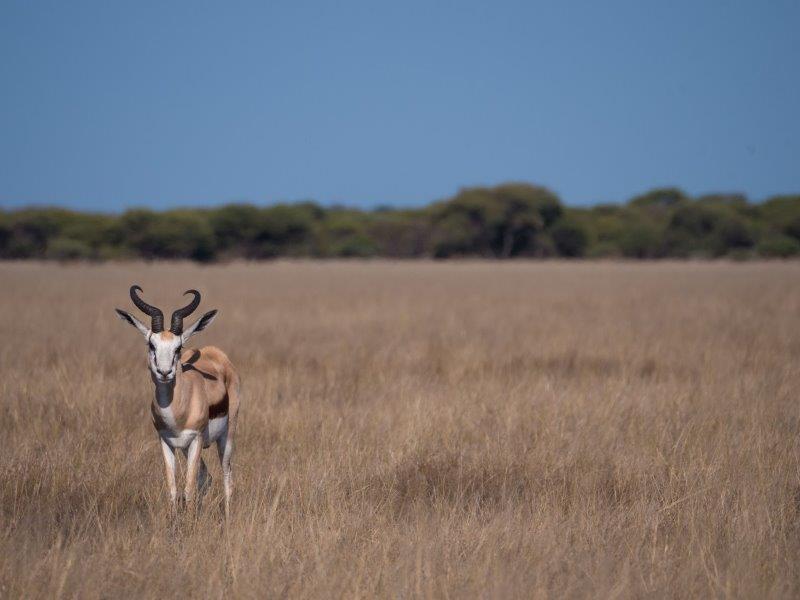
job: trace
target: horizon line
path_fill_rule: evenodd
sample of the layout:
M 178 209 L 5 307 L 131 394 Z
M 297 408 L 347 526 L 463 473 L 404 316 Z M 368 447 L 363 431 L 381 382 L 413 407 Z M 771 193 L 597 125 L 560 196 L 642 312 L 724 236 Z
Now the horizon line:
M 426 208 L 434 204 L 451 200 L 465 190 L 486 188 L 490 189 L 504 185 L 524 184 L 545 189 L 556 196 L 566 208 L 593 208 L 601 206 L 625 206 L 638 197 L 660 190 L 675 190 L 693 200 L 714 196 L 739 196 L 751 204 L 761 204 L 776 198 L 800 196 L 800 191 L 769 194 L 757 199 L 750 198 L 746 193 L 734 190 L 705 192 L 698 194 L 687 193 L 681 186 L 665 185 L 657 185 L 631 195 L 623 200 L 602 201 L 578 203 L 566 201 L 550 187 L 520 180 L 510 180 L 495 184 L 481 184 L 460 186 L 457 191 L 448 196 L 425 201 L 402 204 L 377 202 L 369 204 L 356 202 L 352 203 L 330 200 L 319 200 L 312 198 L 257 200 L 242 198 L 218 201 L 214 200 L 169 204 L 162 206 L 132 203 L 115 209 L 107 210 L 92 208 L 82 208 L 71 202 L 60 203 L 56 202 L 40 201 L 13 203 L 6 207 L 7 200 L 0 199 L 0 211 L 11 212 L 30 210 L 49 210 L 56 209 L 87 214 L 116 215 L 135 210 L 148 210 L 154 212 L 166 212 L 176 210 L 209 210 L 234 205 L 246 205 L 264 208 L 286 205 L 313 204 L 325 209 L 340 210 L 356 210 L 366 212 L 418 210 Z

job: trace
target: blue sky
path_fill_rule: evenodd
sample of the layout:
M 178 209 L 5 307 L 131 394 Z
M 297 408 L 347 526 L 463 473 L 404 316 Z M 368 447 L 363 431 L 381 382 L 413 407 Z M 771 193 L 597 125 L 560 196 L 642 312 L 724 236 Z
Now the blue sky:
M 302 2 L 5 2 L 0 5 L 0 206 L 52 204 L 111 212 L 134 206 L 206 205 L 245 200 L 260 203 L 306 199 L 362 206 L 423 204 L 447 196 L 464 186 L 523 180 L 549 186 L 571 205 L 624 200 L 654 186 L 677 185 L 691 193 L 738 190 L 757 200 L 773 194 L 800 191 L 800 2 L 609 1 L 605 2 Z

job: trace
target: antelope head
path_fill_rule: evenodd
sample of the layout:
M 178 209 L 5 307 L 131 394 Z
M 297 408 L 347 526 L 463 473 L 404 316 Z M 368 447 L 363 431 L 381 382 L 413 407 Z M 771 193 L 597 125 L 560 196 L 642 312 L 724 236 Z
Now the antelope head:
M 141 287 L 135 285 L 130 288 L 130 296 L 133 302 L 140 310 L 151 318 L 150 328 L 129 313 L 120 309 L 116 309 L 119 317 L 137 329 L 147 339 L 148 349 L 148 365 L 154 381 L 158 383 L 169 383 L 175 380 L 178 369 L 182 347 L 190 337 L 208 327 L 216 317 L 217 310 L 209 311 L 184 330 L 183 322 L 199 305 L 201 296 L 197 290 L 187 290 L 184 295 L 190 294 L 194 296 L 191 302 L 185 306 L 174 311 L 172 315 L 170 329 L 164 332 L 164 317 L 160 309 L 145 302 L 137 293 L 142 291 Z

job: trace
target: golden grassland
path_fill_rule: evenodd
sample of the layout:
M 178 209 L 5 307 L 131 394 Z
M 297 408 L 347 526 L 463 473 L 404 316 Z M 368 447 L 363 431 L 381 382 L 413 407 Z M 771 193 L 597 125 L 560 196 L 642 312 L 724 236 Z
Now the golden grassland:
M 278 262 L 211 266 L 183 264 L 115 264 L 72 266 L 0 263 L 0 505 L 0 596 L 4 598 L 351 597 L 797 597 L 800 591 L 800 263 L 504 263 Z M 215 480 L 198 514 L 171 519 L 158 443 L 148 415 L 151 392 L 142 337 L 115 317 L 114 306 L 132 310 L 126 291 L 131 283 L 142 284 L 146 298 L 171 312 L 189 286 L 204 292 L 202 309 L 220 308 L 218 320 L 189 345 L 217 344 L 228 353 L 244 378 L 232 520 L 224 524 L 220 470 L 213 448 L 204 452 Z

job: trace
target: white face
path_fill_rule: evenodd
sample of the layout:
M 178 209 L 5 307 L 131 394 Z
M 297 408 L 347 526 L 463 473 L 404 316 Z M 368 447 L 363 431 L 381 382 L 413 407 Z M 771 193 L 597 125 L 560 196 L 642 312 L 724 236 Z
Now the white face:
M 165 383 L 173 381 L 176 376 L 183 344 L 193 335 L 202 331 L 212 323 L 217 314 L 216 310 L 209 311 L 182 332 L 181 336 L 168 331 L 154 333 L 139 320 L 125 311 L 116 308 L 117 315 L 124 321 L 136 328 L 145 338 L 148 344 L 148 366 L 156 382 Z
M 163 332 L 159 333 L 151 333 L 148 339 L 148 365 L 156 381 L 163 383 L 171 382 L 175 377 L 179 364 L 183 341 L 181 337 L 168 332 Z

